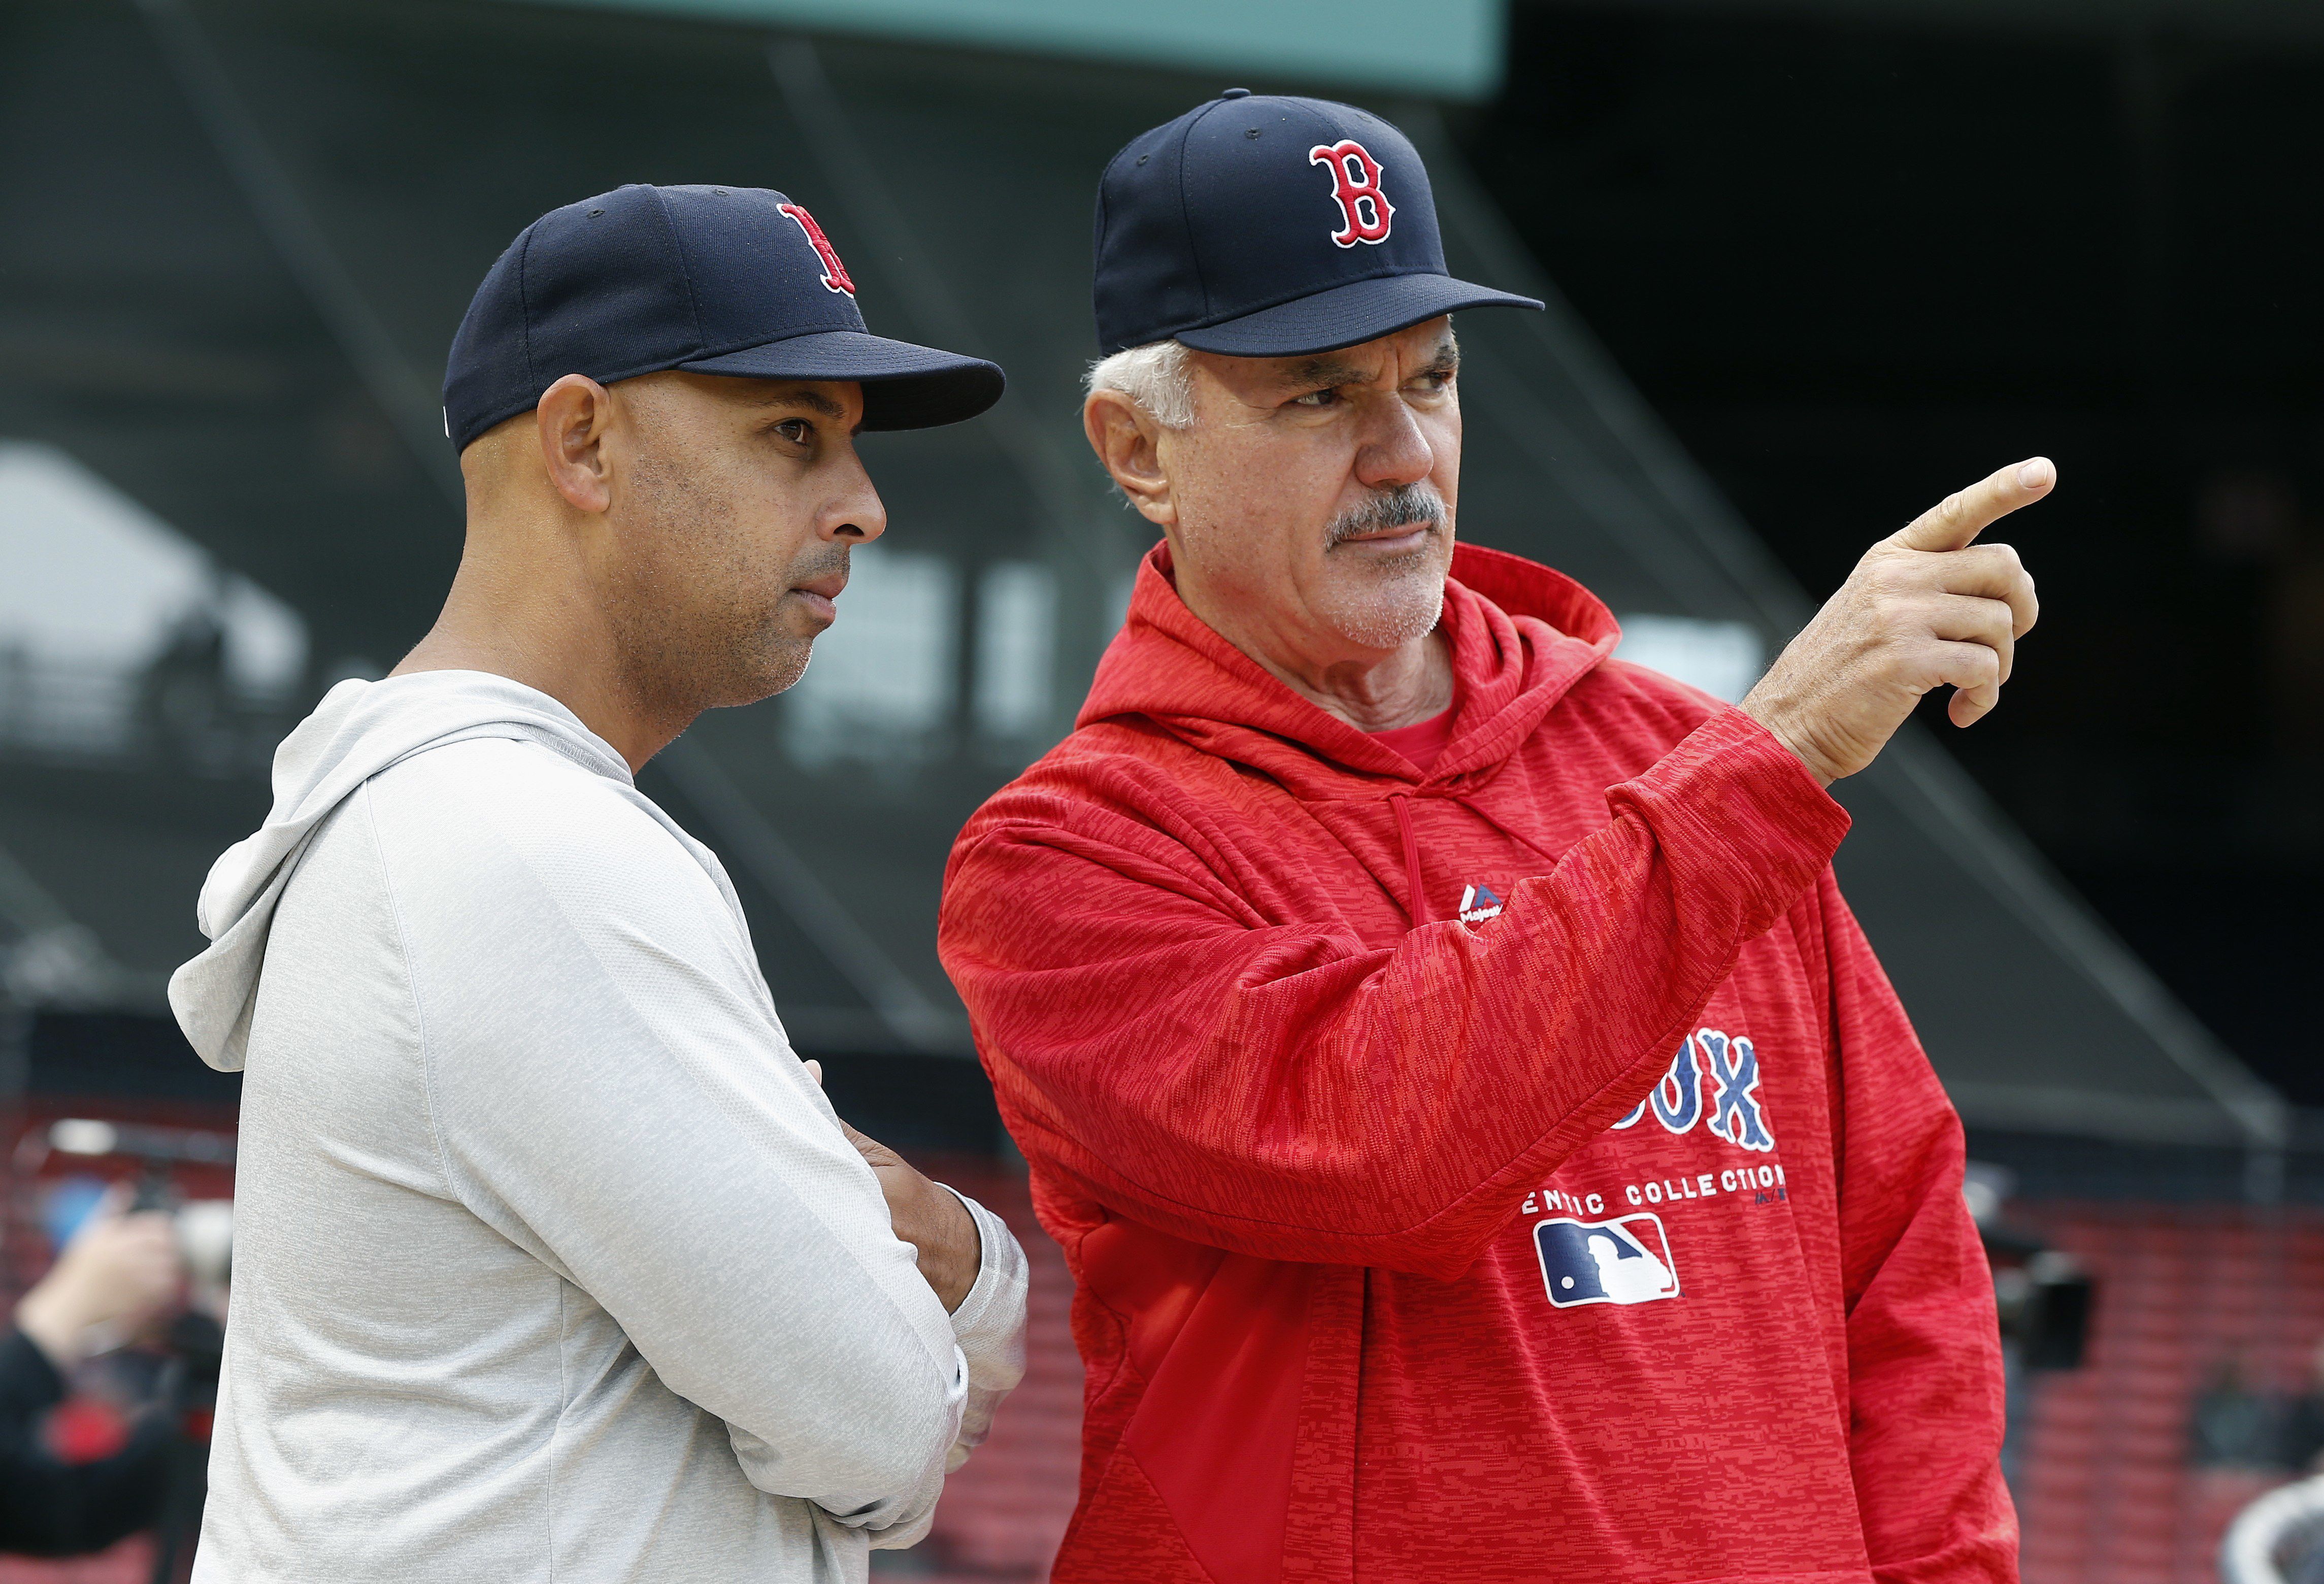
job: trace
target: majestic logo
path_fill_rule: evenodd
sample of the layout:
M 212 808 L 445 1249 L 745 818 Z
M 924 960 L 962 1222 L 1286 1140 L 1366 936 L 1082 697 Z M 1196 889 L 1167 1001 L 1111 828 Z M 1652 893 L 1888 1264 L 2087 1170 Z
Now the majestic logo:
M 1559 1309 L 1600 1303 L 1633 1304 L 1675 1297 L 1681 1293 L 1665 1231 L 1656 1214 L 1643 1213 L 1600 1222 L 1555 1218 L 1536 1223 L 1535 1239 L 1549 1301 Z
M 1376 244 L 1388 238 L 1394 210 L 1380 188 L 1382 168 L 1361 144 L 1350 138 L 1333 145 L 1317 145 L 1310 151 L 1310 163 L 1326 166 L 1333 176 L 1333 198 L 1341 210 L 1343 225 L 1331 238 L 1339 247 L 1349 248 L 1359 243 Z
M 1744 1149 L 1770 1152 L 1775 1146 L 1757 1094 L 1760 1082 L 1756 1051 L 1749 1038 L 1704 1027 L 1683 1040 L 1665 1073 L 1644 1102 L 1611 1126 L 1616 1129 L 1629 1128 L 1650 1112 L 1667 1132 L 1683 1135 L 1709 1115 L 1706 1131 Z
M 822 284 L 833 292 L 854 296 L 856 289 L 843 262 L 816 221 L 804 207 L 786 202 L 778 208 L 798 225 L 823 262 Z
M 1476 924 L 1499 916 L 1503 908 L 1503 900 L 1487 887 L 1472 884 L 1465 886 L 1458 911 L 1459 921 L 1468 924 Z

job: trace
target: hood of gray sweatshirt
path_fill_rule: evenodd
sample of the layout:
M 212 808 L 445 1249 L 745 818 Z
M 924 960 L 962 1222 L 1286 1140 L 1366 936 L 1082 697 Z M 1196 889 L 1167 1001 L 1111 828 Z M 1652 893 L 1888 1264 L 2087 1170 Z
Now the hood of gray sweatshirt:
M 251 1016 L 277 902 L 314 833 L 364 781 L 416 753 L 483 737 L 531 741 L 627 787 L 632 782 L 627 763 L 568 710 L 533 688 L 496 675 L 464 669 L 415 673 L 375 682 L 352 679 L 337 684 L 278 748 L 272 768 L 272 807 L 263 825 L 216 861 L 199 894 L 197 923 L 211 945 L 172 974 L 168 995 L 177 1020 L 201 1059 L 218 1071 L 239 1072 L 245 1063 Z M 682 838 L 683 834 L 650 801 L 641 797 L 636 803 Z

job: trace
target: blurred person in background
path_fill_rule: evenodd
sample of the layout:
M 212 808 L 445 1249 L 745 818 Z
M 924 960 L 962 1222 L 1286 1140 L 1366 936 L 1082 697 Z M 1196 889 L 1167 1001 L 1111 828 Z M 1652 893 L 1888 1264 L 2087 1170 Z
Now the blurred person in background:
M 53 1556 L 91 1552 L 152 1524 L 160 1517 L 167 1487 L 173 1429 L 162 1416 L 140 1417 L 121 1450 L 88 1462 L 65 1464 L 42 1444 L 43 1421 L 66 1396 L 67 1375 L 99 1342 L 133 1337 L 178 1302 L 185 1275 L 171 1216 L 163 1211 L 125 1212 L 126 1193 L 115 1190 L 75 1232 L 49 1272 L 18 1302 L 14 1326 L 0 1342 L 0 1551 Z
M 244 1070 L 233 1284 L 208 1506 L 194 1575 L 201 1580 L 862 1580 L 871 1545 L 908 1545 L 925 1533 L 942 1485 L 1022 1371 L 1025 1257 L 1001 1221 L 843 1126 L 786 1036 L 723 866 L 634 786 L 633 774 L 706 708 L 752 703 L 795 682 L 884 510 L 854 447 L 857 431 L 957 422 L 990 407 L 1003 384 L 994 365 L 870 335 L 844 265 L 806 209 L 760 189 L 630 186 L 544 215 L 491 268 L 453 343 L 444 407 L 468 488 L 466 549 L 438 623 L 386 680 L 338 685 L 278 751 L 271 818 L 212 870 L 198 914 L 212 946 L 172 980 L 171 1001 L 195 1049 L 215 1067 Z
M 2252 1380 L 2249 1359 L 2239 1353 L 2215 1361 L 2196 1397 L 2190 1421 L 2190 1461 L 2199 1467 L 2260 1469 L 2282 1465 L 2297 1469 L 2306 1459 L 2287 1453 L 2301 1437 L 2301 1427 L 2292 1421 L 2294 1404 L 2259 1389 Z
M 2275 1462 L 2286 1469 L 2301 1474 L 2324 1474 L 2324 1340 L 2319 1340 L 2311 1354 L 2311 1377 L 2304 1390 L 2292 1395 L 2282 1406 L 2276 1428 Z M 2199 1439 L 2201 1435 L 2202 1412 L 2200 1399 L 2197 1416 Z
M 2005 1404 L 1992 1282 L 1964 1196 L 1962 1130 L 1829 866 L 1849 820 L 1825 788 L 1869 763 L 1924 695 L 1948 686 L 1957 725 L 1992 710 L 2035 603 L 2014 553 L 1971 540 L 2053 483 L 2046 460 L 2008 466 L 1877 544 L 1738 708 L 1609 655 L 1619 634 L 1602 603 L 1551 569 L 1454 540 L 1462 428 L 1454 310 L 1541 305 L 1449 277 L 1419 157 L 1392 125 L 1345 105 L 1232 92 L 1131 142 L 1102 177 L 1088 438 L 1122 495 L 1161 532 L 1071 736 L 972 818 L 951 856 L 939 936 L 1046 1223 L 1067 1252 L 1088 1387 L 1081 1501 L 1053 1573 L 1061 1584 L 1251 1584 L 1352 1579 L 1932 1584 L 2015 1579 L 2016 1523 L 1998 1468 Z

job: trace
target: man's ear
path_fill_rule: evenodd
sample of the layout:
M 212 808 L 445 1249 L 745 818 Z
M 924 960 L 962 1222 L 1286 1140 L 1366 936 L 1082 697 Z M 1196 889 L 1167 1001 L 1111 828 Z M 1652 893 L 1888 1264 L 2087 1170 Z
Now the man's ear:
M 611 507 L 612 491 L 604 442 L 613 419 L 612 392 L 584 374 L 567 374 L 556 381 L 541 397 L 535 413 L 542 459 L 551 484 L 568 503 L 579 510 L 600 514 Z
M 1129 502 L 1148 520 L 1165 529 L 1176 526 L 1176 513 L 1169 479 L 1159 456 L 1162 429 L 1146 411 L 1118 391 L 1101 390 L 1089 393 L 1084 408 L 1084 430 L 1096 455 Z

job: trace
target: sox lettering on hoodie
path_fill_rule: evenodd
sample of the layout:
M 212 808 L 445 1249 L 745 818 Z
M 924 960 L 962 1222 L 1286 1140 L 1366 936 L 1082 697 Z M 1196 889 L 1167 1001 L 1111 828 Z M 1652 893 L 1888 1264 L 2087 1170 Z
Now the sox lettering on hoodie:
M 1547 1299 L 1558 1309 L 1592 1302 L 1635 1303 L 1682 1295 L 1675 1276 L 1641 1284 L 1633 1274 L 1668 1270 L 1670 1226 L 1685 1227 L 1685 1218 L 1666 1224 L 1657 1214 L 1590 1223 L 1571 1216 L 1600 1216 L 1610 1205 L 1679 1209 L 1731 1195 L 1759 1208 L 1789 1202 L 1782 1165 L 1745 1163 L 1623 1182 L 1618 1188 L 1570 1190 L 1555 1179 L 1525 1200 L 1519 1214 L 1529 1217 L 1545 1210 L 1567 1213 L 1534 1225 Z M 1648 1119 L 1674 1137 L 1694 1134 L 1754 1153 L 1772 1153 L 1775 1141 L 1759 1096 L 1758 1059 L 1751 1039 L 1704 1027 L 1682 1039 L 1666 1072 L 1646 1099 L 1611 1126 L 1614 1131 L 1628 1130 Z M 1643 1246 L 1630 1222 L 1651 1222 L 1661 1253 Z M 1576 1259 L 1577 1249 L 1588 1253 L 1591 1264 Z
M 1030 1174 L 1036 1207 L 1074 1272 L 1074 1335 L 1088 1368 L 1082 1502 L 1051 1575 L 1062 1584 L 1264 1584 L 1431 1576 L 1456 1543 L 1498 1579 L 1866 1584 L 1874 1577 L 1997 1584 L 2014 1576 L 2014 1521 L 1994 1463 L 2001 1424 L 1989 1276 L 1960 1195 L 1960 1131 L 1828 868 L 1845 815 L 1757 724 L 1702 694 L 1607 658 L 1617 633 L 1601 604 L 1548 568 L 1462 545 L 1443 615 L 1458 686 L 1449 741 L 1427 768 L 1296 696 L 1186 611 L 1156 553 L 1071 737 L 971 820 L 949 864 L 939 943 Z M 1704 1492 L 1762 1482 L 1777 1469 L 1782 1490 L 1745 1524 L 1689 1522 Z

